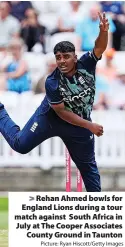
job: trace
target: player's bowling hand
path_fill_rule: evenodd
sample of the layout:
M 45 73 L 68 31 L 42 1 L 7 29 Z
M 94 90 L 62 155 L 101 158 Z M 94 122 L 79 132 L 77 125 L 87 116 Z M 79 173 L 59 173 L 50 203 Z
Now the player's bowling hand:
M 103 130 L 103 126 L 100 125 L 95 123 L 90 123 L 89 130 L 94 134 L 99 137 L 100 136 L 102 136 L 104 131 Z

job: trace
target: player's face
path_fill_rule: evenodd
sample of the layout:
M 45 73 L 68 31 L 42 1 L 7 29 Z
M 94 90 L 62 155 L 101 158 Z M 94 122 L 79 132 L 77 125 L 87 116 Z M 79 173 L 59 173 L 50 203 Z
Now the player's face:
M 76 69 L 77 57 L 74 52 L 67 52 L 65 53 L 57 52 L 55 56 L 56 58 L 56 60 L 57 66 L 62 73 L 67 75 L 71 76 L 75 73 Z

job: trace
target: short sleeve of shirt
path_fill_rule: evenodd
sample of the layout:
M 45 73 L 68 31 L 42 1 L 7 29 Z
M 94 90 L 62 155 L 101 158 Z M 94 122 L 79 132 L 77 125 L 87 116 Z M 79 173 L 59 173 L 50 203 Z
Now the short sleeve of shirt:
M 47 99 L 50 105 L 51 104 L 59 104 L 63 102 L 63 99 L 60 93 L 58 86 L 58 81 L 55 79 L 53 79 L 47 78 L 45 83 L 46 95 Z
M 84 64 L 84 68 L 85 66 L 88 71 L 93 71 L 95 68 L 97 63 L 101 58 L 102 56 L 99 58 L 98 59 L 94 53 L 94 51 L 90 51 L 92 52 L 88 52 L 84 54 L 84 55 L 80 57 L 80 61 Z

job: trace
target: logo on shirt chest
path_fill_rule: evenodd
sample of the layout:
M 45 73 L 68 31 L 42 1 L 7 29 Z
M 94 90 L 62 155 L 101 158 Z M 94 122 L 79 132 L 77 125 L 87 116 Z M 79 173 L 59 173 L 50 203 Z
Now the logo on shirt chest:
M 78 104 L 81 103 L 85 102 L 87 103 L 90 99 L 93 92 L 93 87 L 92 87 L 88 84 L 91 84 L 85 79 L 87 79 L 86 76 L 87 78 L 86 72 L 84 75 L 80 74 L 78 74 L 75 76 L 74 77 L 74 82 L 73 84 L 73 79 L 71 83 L 70 80 L 65 81 L 61 80 L 60 81 L 59 89 L 65 103 L 66 102 L 68 103 L 73 102 Z
M 85 80 L 81 75 L 78 79 L 78 81 L 82 84 L 86 83 L 85 82 Z

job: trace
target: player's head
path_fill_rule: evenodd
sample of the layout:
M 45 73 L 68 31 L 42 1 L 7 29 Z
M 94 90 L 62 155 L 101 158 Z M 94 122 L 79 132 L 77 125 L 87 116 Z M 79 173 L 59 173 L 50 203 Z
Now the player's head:
M 76 69 L 77 57 L 75 53 L 75 47 L 71 42 L 67 41 L 63 41 L 58 43 L 57 43 L 55 47 L 54 48 L 54 52 L 56 59 L 57 66 L 61 72 L 67 75 L 72 75 L 74 74 Z

